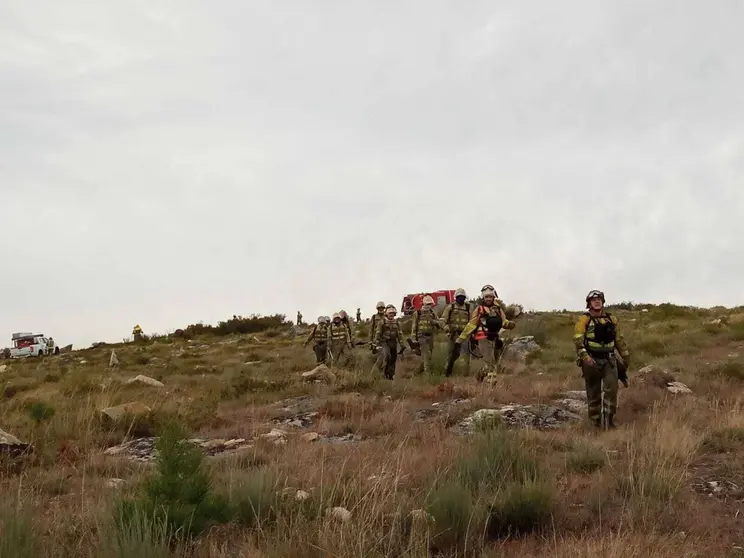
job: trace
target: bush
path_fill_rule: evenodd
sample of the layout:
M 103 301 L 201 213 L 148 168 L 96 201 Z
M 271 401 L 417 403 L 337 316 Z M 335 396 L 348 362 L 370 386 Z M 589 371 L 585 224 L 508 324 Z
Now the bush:
M 510 484 L 503 492 L 499 494 L 489 509 L 487 525 L 487 532 L 491 538 L 499 538 L 507 536 L 528 534 L 549 524 L 555 504 L 555 489 L 548 483 L 536 481 L 525 481 L 527 482 Z
M 434 543 L 438 548 L 459 547 L 464 545 L 468 538 L 468 533 L 472 531 L 478 532 L 478 527 L 471 528 L 476 511 L 471 491 L 463 484 L 453 481 L 436 488 L 429 496 L 427 506 L 428 511 L 434 519 L 435 530 Z
M 504 486 L 511 481 L 520 482 L 537 479 L 539 472 L 538 463 L 535 456 L 528 453 L 515 434 L 503 428 L 495 428 L 481 435 L 474 441 L 471 451 L 460 459 L 456 466 L 456 478 L 467 487 L 473 490 L 477 490 L 484 487 L 491 489 L 497 489 Z
M 188 537 L 200 534 L 213 524 L 229 521 L 230 517 L 229 509 L 224 499 L 213 494 L 202 450 L 188 442 L 181 427 L 172 422 L 165 427 L 162 435 L 157 439 L 155 448 L 158 452 L 156 463 L 157 473 L 145 481 L 144 494 L 138 499 L 121 501 L 117 507 L 117 528 L 120 533 L 130 532 L 137 529 L 138 523 L 145 517 L 166 522 L 168 537 Z
M 184 329 L 178 329 L 178 336 L 190 339 L 197 335 L 210 334 L 219 336 L 223 336 L 233 334 L 243 334 L 263 332 L 269 330 L 280 331 L 285 330 L 292 326 L 292 322 L 287 321 L 285 314 L 276 314 L 268 316 L 263 316 L 254 314 L 248 317 L 234 316 L 227 320 L 218 322 L 217 326 L 207 325 L 201 323 L 189 325 Z

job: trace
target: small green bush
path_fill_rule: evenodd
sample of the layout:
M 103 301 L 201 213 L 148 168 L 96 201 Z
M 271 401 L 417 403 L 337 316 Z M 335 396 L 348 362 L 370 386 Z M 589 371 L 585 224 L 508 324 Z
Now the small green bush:
M 143 495 L 137 499 L 120 501 L 117 507 L 117 525 L 122 533 L 137 529 L 138 522 L 144 517 L 152 518 L 156 521 L 166 521 L 168 530 L 168 537 L 186 538 L 200 534 L 212 525 L 229 521 L 231 515 L 226 499 L 213 494 L 202 450 L 188 442 L 182 427 L 173 422 L 164 427 L 162 435 L 155 441 L 158 454 L 156 461 L 156 473 L 145 481 Z
M 529 534 L 544 527 L 550 523 L 556 501 L 556 494 L 553 485 L 540 481 L 526 481 L 526 482 L 510 484 L 497 496 L 489 510 L 487 525 L 487 532 L 490 538 Z

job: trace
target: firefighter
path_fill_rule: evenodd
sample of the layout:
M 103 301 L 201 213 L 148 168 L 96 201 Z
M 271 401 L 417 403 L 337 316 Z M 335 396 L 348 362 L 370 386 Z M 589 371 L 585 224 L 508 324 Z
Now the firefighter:
M 296 319 L 296 325 L 299 326 L 301 325 L 302 321 L 302 317 L 303 317 L 300 311 L 298 309 Z
M 466 302 L 466 293 L 464 289 L 458 288 L 455 293 L 455 301 L 446 306 L 442 314 L 441 319 L 444 326 L 444 330 L 448 337 L 448 354 L 447 367 L 445 371 L 445 376 L 450 376 L 453 371 L 454 364 L 461 355 L 465 363 L 465 374 L 469 376 L 470 366 L 470 352 L 468 348 L 457 344 L 457 339 L 464 329 L 470 318 L 470 304 Z
M 581 366 L 587 397 L 588 419 L 594 426 L 604 428 L 615 428 L 615 417 L 617 406 L 618 379 L 627 387 L 627 369 L 630 363 L 629 349 L 623 337 L 617 330 L 618 319 L 604 310 L 605 296 L 601 290 L 591 290 L 585 298 L 587 311 L 580 316 L 576 324 L 573 339 L 577 354 L 577 365 Z M 619 352 L 622 361 L 616 361 L 615 350 Z
M 143 333 L 142 329 L 138 323 L 133 329 L 132 333 L 134 341 L 137 342 L 142 341 L 143 337 Z
M 341 318 L 341 321 L 348 331 L 349 335 L 349 339 L 353 347 L 354 339 L 354 334 L 351 326 L 351 322 L 349 317 L 345 310 L 339 310 L 339 314 Z
M 311 341 L 314 341 L 313 350 L 316 357 L 316 364 L 325 363 L 327 357 L 328 347 L 328 334 L 327 330 L 329 321 L 326 316 L 319 316 L 311 332 L 303 344 L 303 347 L 307 346 Z
M 361 323 L 362 319 L 361 314 L 361 310 L 358 306 L 356 313 L 356 319 L 357 323 Z
M 342 321 L 340 313 L 334 313 L 333 318 L 327 329 L 327 342 L 329 346 L 332 361 L 331 365 L 336 365 L 340 364 L 341 357 L 343 357 L 347 348 L 351 349 L 353 347 L 349 333 L 349 329 Z
M 496 292 L 492 285 L 485 285 L 481 290 L 481 303 L 473 309 L 469 322 L 457 338 L 454 348 L 455 352 L 461 350 L 462 343 L 467 342 L 471 334 L 478 345 L 479 349 L 483 356 L 483 362 L 477 374 L 478 381 L 482 381 L 487 377 L 494 380 L 497 371 L 497 367 L 503 348 L 503 342 L 499 336 L 500 329 L 513 329 L 517 324 L 507 319 L 502 306 L 496 302 Z
M 423 359 L 423 369 L 424 373 L 430 373 L 434 346 L 435 329 L 443 329 L 443 326 L 433 308 L 434 304 L 433 296 L 427 294 L 422 299 L 422 308 L 416 311 L 413 316 L 411 337 L 420 349 Z
M 377 348 L 379 353 L 375 367 L 382 370 L 386 379 L 392 380 L 395 374 L 398 355 L 403 353 L 405 349 L 403 336 L 400 324 L 396 317 L 397 310 L 393 305 L 389 305 L 384 308 L 384 317 L 378 321 L 374 336 L 373 343 Z
M 372 316 L 371 319 L 369 341 L 374 348 L 374 341 L 376 328 L 380 321 L 385 319 L 385 309 L 386 307 L 384 301 L 377 301 L 376 307 L 377 313 Z

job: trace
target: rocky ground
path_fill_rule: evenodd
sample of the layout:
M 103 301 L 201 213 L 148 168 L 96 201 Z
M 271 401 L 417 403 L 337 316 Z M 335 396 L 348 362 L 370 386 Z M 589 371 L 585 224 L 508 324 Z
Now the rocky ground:
M 371 371 L 372 356 L 364 347 L 355 350 L 349 361 L 332 368 L 314 366 L 311 350 L 300 347 L 307 329 L 294 327 L 251 334 L 187 338 L 161 337 L 142 344 L 103 345 L 46 359 L 4 362 L 0 377 L 4 394 L 0 409 L 0 491 L 7 506 L 0 528 L 20 535 L 1 538 L 0 555 L 19 555 L 25 528 L 39 544 L 35 556 L 141 555 L 145 544 L 149 556 L 586 556 L 590 554 L 636 556 L 734 556 L 744 544 L 742 524 L 744 415 L 740 403 L 744 370 L 744 313 L 736 309 L 699 310 L 664 305 L 617 313 L 634 355 L 629 388 L 620 387 L 619 429 L 599 434 L 586 425 L 586 397 L 571 345 L 573 313 L 523 314 L 508 336 L 502 371 L 493 383 L 475 382 L 476 359 L 469 374 L 458 363 L 454 377 L 443 379 L 444 343 L 437 344 L 434 375 L 422 375 L 416 355 L 404 354 L 393 382 Z M 168 548 L 140 532 L 112 536 L 110 521 L 119 500 L 143 494 L 143 483 L 161 469 L 156 436 L 174 421 L 187 429 L 186 443 L 202 452 L 212 488 L 242 509 L 268 509 L 255 503 L 269 501 L 268 511 L 217 521 L 191 544 Z

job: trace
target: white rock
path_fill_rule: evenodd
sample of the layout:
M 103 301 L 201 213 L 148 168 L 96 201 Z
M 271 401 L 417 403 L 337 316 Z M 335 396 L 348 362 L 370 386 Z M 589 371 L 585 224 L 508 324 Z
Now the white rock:
M 284 431 L 277 429 L 272 429 L 269 433 L 263 434 L 261 437 L 266 440 L 271 441 L 275 444 L 282 444 L 286 443 L 286 434 Z
M 334 507 L 326 510 L 326 515 L 329 517 L 345 523 L 351 520 L 352 514 L 346 508 L 342 507 Z
M 118 478 L 112 478 L 107 481 L 107 487 L 110 488 L 115 489 L 120 487 L 126 482 L 122 479 Z
M 684 384 L 680 382 L 670 382 L 667 386 L 667 390 L 675 394 L 692 394 L 692 390 L 691 390 Z
M 295 495 L 295 500 L 299 501 L 303 501 L 307 500 L 310 496 L 311 495 L 307 492 L 302 490 L 297 490 L 297 491 Z
M 0 373 L 4 372 L 8 369 L 8 365 L 2 364 L 4 365 L 0 365 Z
M 306 432 L 308 433 L 304 433 L 301 437 L 303 441 L 308 442 L 314 442 L 318 440 L 319 440 L 320 436 L 317 432 Z
M 315 381 L 324 381 L 330 383 L 335 382 L 336 378 L 335 374 L 333 374 L 327 366 L 322 363 L 312 370 L 305 372 L 301 373 L 301 376 L 304 380 L 312 382 Z
M 112 349 L 110 359 L 109 366 L 111 367 L 115 367 L 119 365 L 119 361 L 116 355 L 115 350 Z
M 164 387 L 163 383 L 159 381 L 144 375 L 139 375 L 135 377 L 130 379 L 129 379 L 124 383 L 129 384 L 139 383 L 155 387 Z

